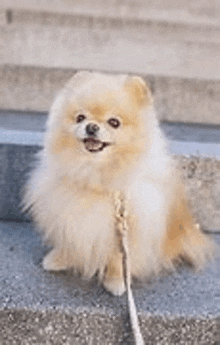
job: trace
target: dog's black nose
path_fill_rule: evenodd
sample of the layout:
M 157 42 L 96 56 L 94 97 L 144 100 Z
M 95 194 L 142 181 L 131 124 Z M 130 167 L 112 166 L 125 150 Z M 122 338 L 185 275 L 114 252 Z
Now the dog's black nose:
M 88 135 L 92 135 L 93 136 L 97 134 L 95 133 L 99 130 L 99 126 L 98 125 L 93 123 L 88 123 L 90 124 L 87 124 L 86 128 L 86 132 Z

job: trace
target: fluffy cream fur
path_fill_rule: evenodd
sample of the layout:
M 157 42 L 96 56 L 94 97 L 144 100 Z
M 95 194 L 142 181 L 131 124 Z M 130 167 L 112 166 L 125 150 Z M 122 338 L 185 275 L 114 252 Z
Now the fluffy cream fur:
M 24 199 L 24 209 L 29 209 L 33 218 L 44 237 L 55 248 L 44 258 L 43 267 L 47 270 L 60 270 L 73 268 L 87 277 L 91 277 L 98 271 L 106 289 L 116 295 L 121 295 L 124 291 L 121 255 L 115 230 L 114 191 L 120 191 L 126 196 L 128 203 L 129 246 L 130 250 L 132 275 L 142 277 L 161 272 L 161 268 L 171 268 L 174 262 L 185 259 L 199 268 L 210 254 L 211 244 L 195 224 L 188 207 L 183 186 L 171 158 L 166 154 L 166 143 L 160 131 L 154 112 L 150 90 L 140 77 L 112 76 L 98 73 L 80 72 L 73 77 L 54 101 L 48 119 L 44 147 L 38 156 L 37 163 L 26 185 Z M 98 126 L 97 132 L 88 134 L 88 125 Z

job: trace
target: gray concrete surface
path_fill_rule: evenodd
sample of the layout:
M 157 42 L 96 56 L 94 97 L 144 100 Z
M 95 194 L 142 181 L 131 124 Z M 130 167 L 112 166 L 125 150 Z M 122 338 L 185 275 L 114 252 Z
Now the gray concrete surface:
M 0 60 L 0 77 L 2 81 L 0 93 L 0 107 L 7 109 L 47 111 L 56 92 L 75 70 L 84 69 L 100 70 L 112 73 L 128 73 L 139 74 L 148 79 L 154 91 L 156 107 L 161 120 L 220 124 L 219 116 L 220 108 L 219 94 L 220 90 L 220 52 L 220 23 L 215 20 L 219 7 L 215 0 L 198 2 L 193 1 L 183 5 L 183 1 L 164 3 L 160 1 L 147 3 L 143 1 L 124 3 L 123 1 L 113 2 L 106 6 L 104 2 L 96 0 L 93 7 L 89 6 L 89 1 L 77 2 L 67 1 L 61 2 L 55 1 L 37 3 L 24 1 L 20 2 L 11 1 L 6 2 L 1 11 L 0 38 L 1 55 Z
M 47 117 L 47 113 L 26 112 L 12 111 L 8 111 L 0 110 L 0 127 L 1 129 L 12 130 L 21 131 L 40 132 L 44 132 L 45 130 L 46 121 Z
M 219 80 L 210 80 L 190 78 L 190 79 L 163 75 L 163 76 L 150 74 L 146 71 L 142 76 L 149 84 L 152 90 L 159 119 L 163 121 L 198 123 L 220 125 L 220 84 Z M 75 69 L 51 68 L 47 68 L 27 66 L 12 66 L 7 64 L 3 65 L 0 64 L 0 77 L 1 81 L 0 88 L 0 109 L 12 110 L 45 112 L 48 111 L 56 94 L 64 85 L 69 78 L 71 78 L 76 71 Z M 100 66 L 98 63 L 95 70 L 100 70 Z
M 29 223 L 0 222 L 0 287 L 0 345 L 19 344 L 111 344 L 132 344 L 132 339 L 128 325 L 125 296 L 119 298 L 111 296 L 98 285 L 95 278 L 90 282 L 83 281 L 71 272 L 49 273 L 42 270 L 41 261 L 48 249 L 42 245 L 41 241 Z M 219 258 L 207 265 L 204 271 L 196 274 L 187 267 L 183 267 L 172 275 L 166 275 L 147 283 L 136 282 L 133 286 L 134 295 L 140 319 L 141 328 L 146 344 L 159 345 L 168 345 L 181 344 L 218 345 L 220 341 L 220 281 Z M 215 235 L 216 242 L 220 244 L 220 237 Z
M 62 1 L 58 0 L 46 0 L 42 1 L 36 0 L 29 1 L 29 0 L 8 0 L 0 4 L 0 7 L 5 10 L 12 10 L 19 9 L 40 12 L 66 13 L 77 14 L 75 13 L 84 14 L 97 15 L 114 16 L 142 18 L 148 18 L 152 16 L 156 19 L 164 19 L 184 21 L 189 22 L 214 23 L 219 24 L 218 19 L 220 15 L 220 6 L 218 0 L 201 1 L 195 0 L 169 0 L 163 1 L 159 0 L 151 1 L 138 0 L 125 2 L 124 0 L 107 2 L 102 0 L 93 0 L 92 7 L 90 0 L 83 0 L 79 1 L 67 0 Z
M 0 214 L 0 218 L 4 219 L 17 220 L 28 220 L 29 218 L 22 215 L 19 207 L 21 199 L 21 190 L 26 180 L 27 175 L 33 160 L 33 156 L 40 148 L 37 146 L 26 146 L 11 144 L 0 144 Z
M 105 70 L 111 72 L 146 74 L 174 76 L 184 78 L 191 78 L 220 80 L 220 53 L 219 49 L 220 41 L 220 25 L 202 25 L 182 22 L 177 20 L 173 22 L 166 20 L 146 19 L 107 17 L 103 14 L 99 16 L 83 15 L 57 14 L 14 10 L 9 24 L 0 27 L 1 65 L 8 64 L 13 65 L 42 67 L 49 68 L 96 69 Z
M 207 158 L 197 155 L 193 156 L 175 155 L 174 157 L 176 160 L 180 170 L 182 173 L 184 183 L 188 198 L 194 214 L 203 229 L 213 231 L 218 231 L 220 223 L 220 161 L 212 158 Z

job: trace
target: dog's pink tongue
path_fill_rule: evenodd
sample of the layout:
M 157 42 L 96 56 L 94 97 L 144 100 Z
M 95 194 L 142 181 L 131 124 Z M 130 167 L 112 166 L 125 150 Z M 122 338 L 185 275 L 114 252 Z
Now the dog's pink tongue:
M 101 149 L 103 145 L 102 142 L 101 142 L 98 140 L 91 138 L 89 138 L 84 141 L 85 142 L 85 146 L 87 150 L 92 151 L 96 151 Z

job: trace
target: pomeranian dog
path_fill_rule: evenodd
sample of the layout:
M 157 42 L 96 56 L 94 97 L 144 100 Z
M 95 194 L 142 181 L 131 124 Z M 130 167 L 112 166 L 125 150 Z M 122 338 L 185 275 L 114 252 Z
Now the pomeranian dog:
M 104 287 L 114 295 L 122 295 L 125 290 L 123 275 L 122 256 L 115 227 L 115 218 L 114 193 L 119 191 L 126 199 L 128 211 L 128 240 L 131 270 L 131 276 L 143 278 L 174 267 L 176 262 L 185 260 L 197 268 L 203 265 L 210 253 L 212 244 L 200 230 L 193 219 L 179 174 L 172 159 L 167 153 L 166 142 L 160 130 L 154 111 L 150 89 L 140 77 L 122 75 L 114 76 L 83 71 L 75 74 L 54 101 L 48 119 L 43 150 L 39 153 L 36 165 L 25 187 L 23 202 L 25 210 L 29 210 L 34 221 L 46 240 L 53 248 L 43 260 L 43 269 L 53 271 L 66 270 L 72 268 L 89 278 L 98 273 Z

